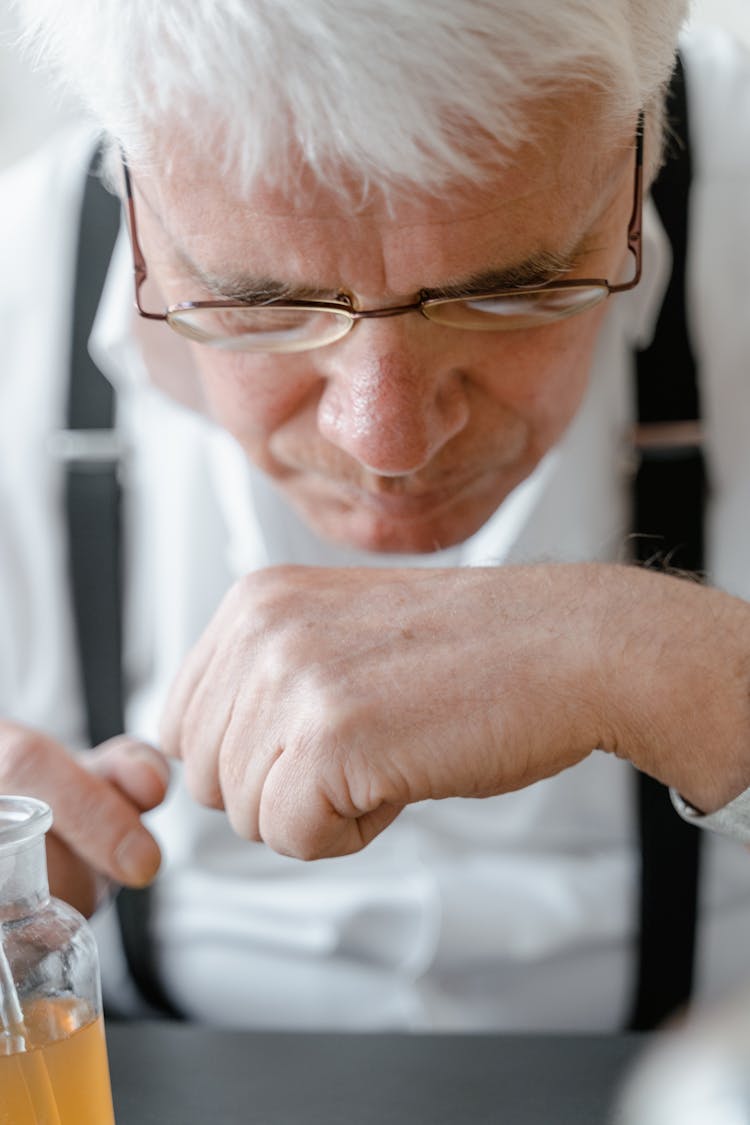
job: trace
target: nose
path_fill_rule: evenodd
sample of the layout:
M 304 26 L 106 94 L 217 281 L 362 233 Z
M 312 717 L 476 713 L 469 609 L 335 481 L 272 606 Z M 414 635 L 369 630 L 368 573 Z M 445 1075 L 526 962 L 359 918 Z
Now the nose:
M 409 324 L 411 316 L 401 318 L 360 322 L 344 340 L 320 352 L 325 387 L 318 406 L 318 426 L 321 434 L 368 470 L 382 476 L 400 476 L 417 472 L 431 461 L 443 446 L 466 426 L 469 416 L 468 385 L 461 368 L 437 348 L 435 340 L 422 340 L 422 332 L 434 326 Z

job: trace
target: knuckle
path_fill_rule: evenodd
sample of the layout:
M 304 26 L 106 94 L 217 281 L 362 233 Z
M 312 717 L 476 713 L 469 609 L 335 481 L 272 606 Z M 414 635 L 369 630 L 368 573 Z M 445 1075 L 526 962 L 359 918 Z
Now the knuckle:
M 277 566 L 256 571 L 239 579 L 230 592 L 232 609 L 245 624 L 249 624 L 257 631 L 274 628 L 278 622 L 284 622 L 289 614 L 299 608 L 302 597 L 300 586 L 300 578 L 303 568 L 292 566 Z
M 268 567 L 248 573 L 237 580 L 229 593 L 229 598 L 243 606 L 249 605 L 260 604 L 268 600 L 273 601 L 280 586 L 280 568 Z
M 297 689 L 304 686 L 309 677 L 308 666 L 310 655 L 292 624 L 282 622 L 273 632 L 267 631 L 263 641 L 262 660 L 258 666 L 258 674 L 266 690 L 273 689 L 280 694 L 297 693 Z
M 340 679 L 325 668 L 312 666 L 305 669 L 300 678 L 303 696 L 312 702 L 314 724 L 312 728 L 316 733 L 318 742 L 333 747 L 350 744 L 361 737 L 362 731 L 374 728 L 377 718 L 376 709 L 368 705 L 367 701 L 343 689 Z

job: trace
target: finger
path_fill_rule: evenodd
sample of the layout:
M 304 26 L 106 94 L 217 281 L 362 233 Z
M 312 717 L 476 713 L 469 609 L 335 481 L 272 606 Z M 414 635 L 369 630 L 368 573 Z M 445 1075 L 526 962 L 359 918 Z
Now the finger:
M 182 720 L 182 729 L 180 753 L 183 763 L 183 779 L 191 795 L 201 804 L 209 808 L 221 809 L 225 807 L 219 773 L 220 758 L 225 751 L 225 740 L 234 715 L 235 701 L 232 691 L 224 691 L 226 675 L 210 664 L 187 704 Z
M 94 750 L 84 754 L 78 760 L 86 769 L 111 782 L 142 812 L 153 809 L 163 801 L 169 784 L 170 770 L 168 760 L 156 749 L 149 744 L 126 735 L 120 735 L 102 744 Z
M 32 796 L 47 802 L 53 810 L 55 834 L 78 856 L 94 869 L 120 882 L 138 886 L 150 882 L 159 868 L 160 852 L 156 842 L 140 821 L 139 809 L 109 781 L 86 769 L 59 744 L 39 734 L 23 732 L 14 737 L 0 738 L 0 790 Z
M 185 727 L 185 718 L 191 703 L 204 679 L 207 667 L 211 664 L 217 647 L 207 633 L 187 655 L 171 687 L 161 718 L 159 729 L 160 748 L 167 756 L 178 759 L 183 757 Z
M 260 838 L 271 848 L 281 854 L 304 860 L 314 860 L 346 856 L 360 851 L 391 824 L 404 807 L 384 804 L 376 809 L 353 818 L 343 816 L 323 801 L 317 808 L 307 809 L 307 815 L 286 815 L 282 804 L 273 815 L 268 815 L 268 807 L 261 801 L 260 820 Z
M 260 806 L 265 781 L 272 767 L 283 752 L 283 746 L 268 738 L 264 744 L 252 741 L 252 725 L 249 719 L 243 719 L 236 710 L 226 732 L 219 761 L 220 781 L 223 804 L 232 829 L 243 839 L 258 841 L 263 839 L 260 826 Z
M 282 754 L 277 759 L 268 774 L 261 797 L 259 815 L 260 836 L 268 846 L 279 853 L 306 860 L 348 855 L 361 850 L 394 821 L 404 806 L 382 802 L 373 809 L 359 813 L 342 813 L 310 776 L 294 765 L 289 766 Z
M 219 773 L 220 758 L 224 751 L 227 732 L 234 719 L 237 702 L 236 693 L 240 687 L 237 676 L 233 676 L 217 645 L 212 657 L 202 667 L 200 679 L 193 683 L 192 693 L 189 697 L 179 694 L 174 698 L 183 700 L 184 712 L 180 717 L 180 738 L 179 755 L 183 763 L 183 779 L 191 795 L 201 804 L 209 808 L 221 809 L 225 807 Z M 170 721 L 176 722 L 174 713 Z

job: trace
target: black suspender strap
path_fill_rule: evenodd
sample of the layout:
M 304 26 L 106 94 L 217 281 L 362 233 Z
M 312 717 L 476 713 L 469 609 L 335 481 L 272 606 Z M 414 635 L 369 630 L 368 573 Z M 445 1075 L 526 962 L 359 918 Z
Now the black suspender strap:
M 102 188 L 91 167 L 86 179 L 79 235 L 74 301 L 73 330 L 64 453 L 66 464 L 66 503 L 70 572 L 81 676 L 91 745 L 97 745 L 124 729 L 121 658 L 122 646 L 120 600 L 120 487 L 118 475 L 119 452 L 116 445 L 114 390 L 89 357 L 88 342 L 119 224 L 119 202 Z
M 635 477 L 633 530 L 637 561 L 645 565 L 663 565 L 701 574 L 704 554 L 703 527 L 706 481 L 699 429 L 700 408 L 696 365 L 690 344 L 686 315 L 686 267 L 689 195 L 691 176 L 687 101 L 683 68 L 678 62 L 670 90 L 668 108 L 672 152 L 651 192 L 672 245 L 673 271 L 652 344 L 637 355 L 638 426 L 635 443 L 641 460 Z M 682 820 L 674 813 L 666 788 L 644 774 L 637 774 L 641 863 L 640 936 L 636 990 L 630 1026 L 635 1029 L 653 1028 L 688 1001 L 692 987 L 697 915 L 700 831 Z
M 122 656 L 121 487 L 118 473 L 121 456 L 115 425 L 115 395 L 112 387 L 96 366 L 88 353 L 88 343 L 119 226 L 120 204 L 103 186 L 95 171 L 100 156 L 96 153 L 88 170 L 84 190 L 77 252 L 66 430 L 59 436 L 58 451 L 66 465 L 65 505 L 67 520 L 70 582 L 81 677 L 90 743 L 93 747 L 124 730 Z M 149 892 L 124 888 L 119 892 L 116 905 L 126 959 L 133 978 L 148 1005 L 157 1015 L 178 1015 L 161 988 L 152 965 L 148 928 Z

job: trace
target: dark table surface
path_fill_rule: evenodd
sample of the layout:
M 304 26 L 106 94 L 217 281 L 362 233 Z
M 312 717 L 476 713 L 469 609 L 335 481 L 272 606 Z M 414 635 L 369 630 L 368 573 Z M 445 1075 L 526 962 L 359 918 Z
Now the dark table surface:
M 608 1121 L 615 1091 L 643 1041 L 636 1036 L 480 1035 L 465 1036 L 378 1034 L 333 1035 L 232 1032 L 158 1022 L 108 1025 L 107 1033 L 117 1125 L 294 1125 L 514 1125 L 605 1125 Z

